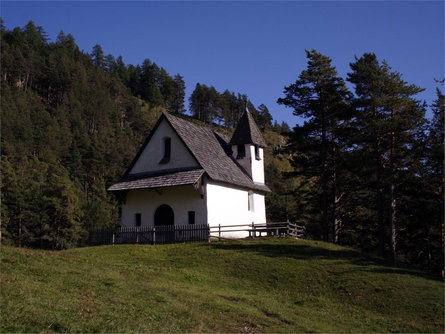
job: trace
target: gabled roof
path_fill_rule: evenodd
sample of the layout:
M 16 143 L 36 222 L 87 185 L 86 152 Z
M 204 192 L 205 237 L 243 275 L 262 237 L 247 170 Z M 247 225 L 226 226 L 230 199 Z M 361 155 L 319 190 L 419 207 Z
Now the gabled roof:
M 244 188 L 266 192 L 271 191 L 267 186 L 255 184 L 230 155 L 231 148 L 226 137 L 207 127 L 198 125 L 181 118 L 165 113 L 163 113 L 123 177 L 119 182 L 108 189 L 110 191 L 117 191 L 136 188 L 125 188 L 126 185 L 131 186 L 134 184 L 122 184 L 130 178 L 137 175 L 133 174 L 129 174 L 132 168 L 138 159 L 162 120 L 166 119 L 183 143 L 205 172 L 212 180 L 230 184 Z M 144 180 L 150 184 L 155 184 L 150 181 Z M 181 174 L 189 176 L 190 174 Z
M 153 188 L 173 186 L 195 184 L 205 171 L 202 169 L 196 169 L 192 170 L 168 170 L 152 173 L 145 173 L 131 174 L 124 177 L 117 183 L 111 186 L 108 190 L 111 191 L 115 191 Z
M 169 114 L 164 114 L 167 119 L 201 166 L 206 172 L 211 179 L 239 186 L 262 191 L 270 191 L 268 187 L 264 185 L 256 185 L 227 152 L 231 150 L 227 142 L 227 138 L 207 127 L 198 125 L 181 118 L 173 116 Z
M 250 144 L 258 145 L 260 147 L 265 147 L 267 146 L 262 136 L 260 131 L 257 126 L 251 113 L 246 109 L 246 110 L 240 119 L 234 132 L 229 144 L 231 145 Z

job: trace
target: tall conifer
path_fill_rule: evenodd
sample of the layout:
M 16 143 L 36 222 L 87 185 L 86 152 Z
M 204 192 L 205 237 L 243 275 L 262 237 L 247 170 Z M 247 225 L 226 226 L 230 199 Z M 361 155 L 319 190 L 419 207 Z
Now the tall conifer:
M 331 64 L 331 59 L 319 53 L 315 50 L 305 51 L 308 59 L 307 69 L 302 71 L 295 83 L 285 87 L 284 91 L 285 97 L 278 99 L 278 103 L 293 108 L 294 115 L 299 116 L 303 116 L 306 120 L 303 131 L 311 138 L 319 149 L 318 159 L 312 163 L 314 163 L 321 182 L 322 192 L 322 202 L 321 206 L 322 214 L 323 239 L 328 242 L 329 234 L 329 221 L 330 191 L 328 188 L 329 182 L 332 175 L 329 166 L 329 156 L 332 152 L 333 135 L 340 120 L 347 110 L 347 102 L 349 94 L 344 82 L 337 74 L 336 70 Z

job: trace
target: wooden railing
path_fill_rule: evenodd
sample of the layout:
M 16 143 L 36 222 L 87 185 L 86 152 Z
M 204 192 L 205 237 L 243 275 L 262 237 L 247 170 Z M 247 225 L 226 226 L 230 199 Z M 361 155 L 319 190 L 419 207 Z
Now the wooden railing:
M 124 227 L 111 231 L 93 231 L 89 233 L 88 244 L 93 245 L 124 244 L 161 244 L 187 242 L 205 241 L 209 241 L 209 226 L 205 224 L 203 225 L 175 225 L 155 226 L 133 227 Z
M 295 224 L 291 223 L 288 223 L 288 235 L 301 239 L 305 238 L 305 232 L 306 234 L 305 227 L 305 226 Z
M 132 227 L 122 227 L 118 229 L 109 231 L 93 231 L 89 233 L 88 244 L 93 245 L 126 244 L 161 244 L 187 242 L 210 241 L 211 238 L 220 240 L 227 239 L 227 233 L 240 232 L 248 232 L 249 237 L 254 238 L 264 236 L 292 236 L 301 239 L 305 237 L 305 227 L 295 224 L 287 222 L 279 223 L 252 224 L 236 225 L 226 225 L 210 226 L 205 224 L 201 225 L 176 225 L 154 226 Z
M 271 236 L 280 236 L 289 235 L 301 239 L 305 238 L 305 227 L 295 224 L 287 222 L 281 222 L 277 223 L 253 224 L 235 225 L 226 225 L 210 226 L 210 238 L 216 238 L 219 240 L 223 239 L 227 239 L 227 233 L 240 232 L 248 232 L 250 238 L 260 237 L 264 235 Z

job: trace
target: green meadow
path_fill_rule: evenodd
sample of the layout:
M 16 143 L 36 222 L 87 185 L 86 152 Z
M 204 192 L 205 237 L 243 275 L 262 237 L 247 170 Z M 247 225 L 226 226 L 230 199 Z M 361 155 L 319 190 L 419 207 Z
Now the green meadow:
M 366 256 L 354 250 L 321 242 L 296 240 L 288 238 L 278 239 L 263 238 L 254 240 L 165 245 L 122 245 L 80 248 L 61 251 L 44 251 L 1 246 L 1 332 L 120 332 L 228 332 L 232 333 L 273 332 L 444 332 L 444 286 L 442 280 L 427 273 L 396 266 L 378 259 Z

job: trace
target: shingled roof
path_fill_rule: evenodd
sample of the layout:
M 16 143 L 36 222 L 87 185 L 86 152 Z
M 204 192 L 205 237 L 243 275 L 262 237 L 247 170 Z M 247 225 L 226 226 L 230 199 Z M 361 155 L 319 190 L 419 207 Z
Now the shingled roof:
M 252 144 L 257 145 L 260 147 L 265 147 L 267 146 L 255 122 L 253 117 L 250 112 L 246 108 L 246 110 L 240 119 L 231 139 L 229 145 Z
M 227 142 L 227 138 L 207 127 L 195 124 L 181 118 L 166 114 L 164 115 L 189 149 L 198 162 L 206 172 L 211 179 L 218 181 L 261 191 L 270 191 L 268 187 L 264 185 L 256 185 L 234 160 L 228 154 L 230 148 Z
M 193 170 L 170 170 L 153 173 L 144 173 L 132 174 L 125 176 L 117 183 L 111 186 L 108 191 L 115 191 L 141 189 L 164 187 L 173 186 L 193 184 L 197 182 L 204 172 L 204 169 L 195 169 Z
M 230 146 L 226 137 L 207 127 L 195 124 L 182 118 L 163 113 L 151 133 L 153 133 L 164 117 L 166 119 L 205 172 L 212 180 L 221 182 L 249 189 L 266 192 L 270 191 L 268 187 L 264 185 L 255 184 L 250 178 L 230 155 Z M 149 185 L 146 188 L 152 187 L 152 185 L 159 184 L 159 187 L 171 185 L 167 179 L 164 186 L 157 182 L 162 179 L 158 177 L 155 181 L 150 181 L 146 179 L 154 176 L 147 176 L 136 181 L 127 181 L 134 175 L 129 173 L 147 144 L 151 136 L 149 136 L 122 179 L 116 184 L 110 187 L 108 191 L 118 191 L 128 189 L 137 189 L 128 187 L 136 186 L 138 187 L 143 183 Z M 192 175 L 189 170 L 186 174 L 175 174 L 171 176 L 177 177 L 181 176 L 188 180 L 183 182 L 195 183 L 189 179 Z M 258 133 L 259 129 L 255 126 Z

